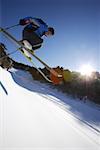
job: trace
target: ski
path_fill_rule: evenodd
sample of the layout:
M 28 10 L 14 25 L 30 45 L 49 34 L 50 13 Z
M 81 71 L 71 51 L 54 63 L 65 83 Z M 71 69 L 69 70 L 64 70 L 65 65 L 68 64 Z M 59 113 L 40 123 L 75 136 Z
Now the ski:
M 20 46 L 20 48 L 18 48 L 22 53 L 21 48 L 23 48 L 27 51 L 36 59 L 42 64 L 46 67 L 46 69 L 50 71 L 50 73 L 52 73 L 56 78 L 60 78 L 63 76 L 59 74 L 55 71 L 55 70 L 50 67 L 43 61 L 37 56 L 33 53 L 33 50 L 26 48 L 20 41 L 16 40 L 16 38 L 12 36 L 9 32 L 2 28 L 0 28 L 0 32 L 1 32 L 9 39 L 13 41 L 16 45 Z M 35 66 L 32 60 L 30 60 L 23 52 L 23 54 L 27 59 L 28 60 L 33 64 L 34 66 L 41 74 L 47 81 L 52 82 L 51 80 L 47 78 L 43 72 L 38 68 Z
M 44 79 L 51 83 L 53 82 L 39 69 L 34 63 L 33 60 L 26 56 L 24 52 L 23 52 L 21 48 L 18 48 L 19 51 L 20 49 L 20 51 L 25 57 L 33 66 L 34 67 L 35 67 L 38 72 L 42 75 Z

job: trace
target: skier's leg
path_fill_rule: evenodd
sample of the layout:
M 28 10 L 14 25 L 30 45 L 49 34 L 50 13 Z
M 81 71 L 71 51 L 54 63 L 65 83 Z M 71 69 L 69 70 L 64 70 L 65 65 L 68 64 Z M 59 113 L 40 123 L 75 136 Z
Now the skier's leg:
M 26 48 L 32 50 L 32 46 L 27 40 L 23 40 L 22 42 Z
M 43 45 L 39 44 L 41 45 L 36 45 L 32 47 L 33 50 L 37 50 L 38 49 Z
M 41 47 L 42 43 L 43 43 L 43 39 L 40 38 L 32 29 L 24 28 L 23 33 L 23 40 L 26 40 L 32 45 L 33 49 L 34 50 L 35 50 Z

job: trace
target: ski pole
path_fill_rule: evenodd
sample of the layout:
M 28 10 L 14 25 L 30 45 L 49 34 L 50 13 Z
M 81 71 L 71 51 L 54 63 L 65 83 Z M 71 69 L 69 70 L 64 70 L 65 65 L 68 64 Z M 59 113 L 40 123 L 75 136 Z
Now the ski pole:
M 6 27 L 5 30 L 7 30 L 17 26 L 19 26 L 19 24 L 15 24 L 17 25 L 13 25 L 9 27 Z
M 7 30 L 20 25 L 21 24 L 17 24 L 9 27 L 4 28 L 4 30 Z M 2 32 L 2 28 L 0 26 L 0 32 Z

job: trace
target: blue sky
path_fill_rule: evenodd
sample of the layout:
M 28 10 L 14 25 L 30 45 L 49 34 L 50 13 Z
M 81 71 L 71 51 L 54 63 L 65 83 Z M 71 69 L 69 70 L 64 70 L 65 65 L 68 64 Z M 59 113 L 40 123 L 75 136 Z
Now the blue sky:
M 88 64 L 92 65 L 95 70 L 100 71 L 100 1 L 98 0 L 44 0 L 2 0 L 1 2 L 0 0 L 1 5 L 0 20 L 0 26 L 5 27 L 12 25 L 17 24 L 20 18 L 22 18 L 26 16 L 38 17 L 42 19 L 50 26 L 54 27 L 55 29 L 55 34 L 54 36 L 50 38 L 44 37 L 44 42 L 43 47 L 36 51 L 36 55 L 37 55 L 43 59 L 46 63 L 52 67 L 58 66 L 58 65 L 71 70 L 77 71 L 80 67 L 81 65 Z M 23 28 L 24 27 L 20 26 L 9 31 L 19 40 L 21 39 L 21 33 Z M 12 43 L 7 41 L 3 36 L 1 39 L 6 45 L 8 49 L 8 52 L 14 51 L 16 47 Z M 19 62 L 28 63 L 22 55 L 18 52 L 14 54 L 11 57 Z M 36 62 L 37 65 L 41 65 L 39 64 Z

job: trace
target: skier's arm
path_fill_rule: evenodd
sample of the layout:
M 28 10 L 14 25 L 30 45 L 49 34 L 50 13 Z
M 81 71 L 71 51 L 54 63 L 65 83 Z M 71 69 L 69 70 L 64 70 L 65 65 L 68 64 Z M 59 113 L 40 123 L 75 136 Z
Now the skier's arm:
M 32 23 L 37 27 L 40 27 L 40 25 L 35 18 L 30 17 L 26 17 L 22 19 L 20 19 L 19 24 L 22 25 L 26 25 Z
M 38 27 L 40 27 L 40 24 L 35 20 L 37 19 L 33 18 L 29 20 L 32 22 L 30 23 L 32 23 Z

